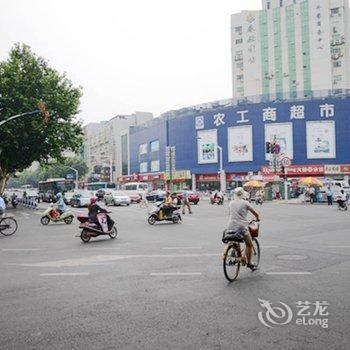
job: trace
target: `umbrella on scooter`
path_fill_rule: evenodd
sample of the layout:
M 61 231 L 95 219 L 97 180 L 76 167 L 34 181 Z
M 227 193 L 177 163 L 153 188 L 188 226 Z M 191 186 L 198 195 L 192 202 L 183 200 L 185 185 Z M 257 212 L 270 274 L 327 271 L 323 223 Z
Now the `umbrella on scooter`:
M 322 182 L 317 179 L 318 178 L 308 177 L 304 177 L 306 178 L 302 178 L 299 182 L 299 185 L 309 186 L 316 187 L 321 187 L 323 186 Z
M 249 181 L 243 185 L 243 187 L 248 188 L 262 188 L 263 186 L 263 185 L 260 181 L 256 180 L 253 180 Z

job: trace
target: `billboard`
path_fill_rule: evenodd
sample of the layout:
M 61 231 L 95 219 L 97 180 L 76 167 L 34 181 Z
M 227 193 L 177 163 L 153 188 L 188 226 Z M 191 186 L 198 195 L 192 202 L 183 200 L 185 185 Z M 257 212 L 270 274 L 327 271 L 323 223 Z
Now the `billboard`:
M 216 128 L 211 130 L 203 130 L 197 132 L 197 138 L 198 160 L 198 164 L 205 164 L 216 163 L 218 162 L 217 151 L 217 132 Z
M 335 140 L 335 121 L 311 121 L 306 123 L 307 147 L 307 159 L 328 159 L 336 157 Z
M 242 162 L 253 161 L 253 158 L 252 125 L 246 125 L 244 126 L 232 127 L 228 128 L 228 162 Z
M 265 124 L 265 142 L 272 142 L 276 141 L 276 142 L 280 147 L 280 154 L 288 157 L 292 160 L 294 156 L 293 151 L 293 127 L 292 123 L 273 123 L 269 124 Z M 270 159 L 270 155 L 265 153 L 265 159 L 268 160 Z

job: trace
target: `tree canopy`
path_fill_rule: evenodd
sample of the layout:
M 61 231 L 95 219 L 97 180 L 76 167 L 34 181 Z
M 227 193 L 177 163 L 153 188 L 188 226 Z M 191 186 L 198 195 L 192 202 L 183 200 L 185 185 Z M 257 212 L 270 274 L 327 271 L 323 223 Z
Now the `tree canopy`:
M 44 118 L 39 114 L 30 115 L 6 122 L 0 128 L 0 193 L 2 192 L 7 181 L 15 172 L 22 171 L 30 166 L 34 160 L 43 163 L 53 159 L 60 161 L 63 159 L 62 153 L 66 150 L 77 151 L 82 143 L 82 130 L 81 123 L 77 119 L 79 104 L 83 89 L 74 86 L 65 74 L 61 74 L 49 66 L 47 61 L 33 53 L 28 45 L 21 44 L 15 44 L 10 52 L 8 60 L 0 62 L 0 122 L 14 115 L 38 110 L 38 102 L 44 101 L 50 118 Z

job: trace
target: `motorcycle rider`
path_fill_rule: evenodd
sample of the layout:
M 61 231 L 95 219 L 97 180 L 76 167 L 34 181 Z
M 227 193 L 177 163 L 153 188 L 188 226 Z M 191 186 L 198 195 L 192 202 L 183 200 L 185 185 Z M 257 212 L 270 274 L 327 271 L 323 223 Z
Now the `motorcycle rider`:
M 341 208 L 346 208 L 347 204 L 346 205 L 347 200 L 347 196 L 345 192 L 343 191 L 345 190 L 341 190 L 340 193 L 338 201 L 338 206 Z
M 93 223 L 97 223 L 98 222 L 97 218 L 97 214 L 102 213 L 107 213 L 107 211 L 99 206 L 97 203 L 97 197 L 91 197 L 90 199 L 90 203 L 88 207 L 88 210 L 89 222 Z
M 164 201 L 163 207 L 163 211 L 165 216 L 166 217 L 170 216 L 172 211 L 174 208 L 173 202 L 173 198 L 171 197 L 170 192 L 166 192 L 166 197 Z
M 17 196 L 14 192 L 11 197 L 11 203 L 14 208 L 17 206 L 18 202 Z
M 229 209 L 229 219 L 227 227 L 227 231 L 235 232 L 235 236 L 244 240 L 246 245 L 247 268 L 249 268 L 253 271 L 256 270 L 256 266 L 251 263 L 251 261 L 253 250 L 253 245 L 251 236 L 249 232 L 248 226 L 247 215 L 249 210 L 254 216 L 258 222 L 260 220 L 259 215 L 251 205 L 248 201 L 243 198 L 245 193 L 244 189 L 240 187 L 235 189 L 235 198 L 230 202 Z
M 57 211 L 61 216 L 66 210 L 66 205 L 65 205 L 63 196 L 61 192 L 58 192 L 56 196 L 57 200 L 56 204 L 57 210 Z

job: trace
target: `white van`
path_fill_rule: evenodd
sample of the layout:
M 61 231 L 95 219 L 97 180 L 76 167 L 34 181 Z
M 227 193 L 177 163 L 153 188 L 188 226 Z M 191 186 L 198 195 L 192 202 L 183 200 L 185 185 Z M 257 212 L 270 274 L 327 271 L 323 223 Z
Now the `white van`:
M 129 182 L 131 183 L 127 183 L 122 186 L 122 190 L 126 192 L 127 193 L 136 193 L 147 192 L 148 190 L 148 185 L 147 183 L 139 182 Z

